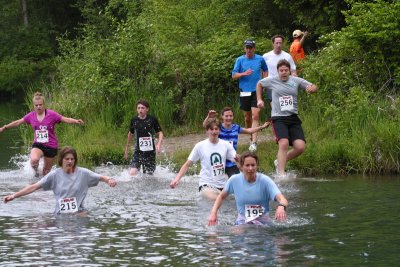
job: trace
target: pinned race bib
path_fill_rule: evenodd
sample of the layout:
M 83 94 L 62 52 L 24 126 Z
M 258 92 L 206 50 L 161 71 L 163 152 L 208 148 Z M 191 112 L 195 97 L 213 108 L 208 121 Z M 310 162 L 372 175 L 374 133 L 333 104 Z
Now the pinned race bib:
M 251 96 L 251 92 L 240 92 L 240 97 L 247 97 Z
M 48 143 L 49 141 L 49 139 L 48 130 L 35 130 L 35 132 L 36 142 L 41 143 Z
M 279 103 L 281 111 L 290 111 L 294 110 L 293 101 L 293 96 L 281 96 L 283 97 L 279 97 Z
M 252 221 L 262 216 L 263 215 L 265 210 L 263 206 L 261 205 L 245 205 L 245 222 L 247 223 Z
M 220 177 L 225 175 L 225 164 L 223 163 L 219 163 L 221 164 L 217 164 L 212 166 L 213 176 L 216 177 Z
M 78 207 L 76 197 L 71 197 L 73 198 L 68 198 L 60 199 L 59 201 L 60 213 L 73 213 L 78 212 Z
M 142 151 L 153 151 L 153 141 L 152 137 L 140 137 L 139 140 L 139 149 Z

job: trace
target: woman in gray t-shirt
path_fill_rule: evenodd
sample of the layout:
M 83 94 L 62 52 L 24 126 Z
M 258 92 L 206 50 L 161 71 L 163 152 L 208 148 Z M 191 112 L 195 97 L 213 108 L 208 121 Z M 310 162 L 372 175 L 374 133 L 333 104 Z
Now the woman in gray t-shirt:
M 15 199 L 31 193 L 41 188 L 44 190 L 52 190 L 56 199 L 56 207 L 55 214 L 82 212 L 85 211 L 84 202 L 89 187 L 97 186 L 100 181 L 107 183 L 111 187 L 115 187 L 116 183 L 115 179 L 97 174 L 85 168 L 77 167 L 77 154 L 75 149 L 71 147 L 65 147 L 60 151 L 59 158 L 59 164 L 60 168 L 52 171 L 36 183 L 27 186 L 15 193 L 4 197 L 4 202 L 6 203 Z

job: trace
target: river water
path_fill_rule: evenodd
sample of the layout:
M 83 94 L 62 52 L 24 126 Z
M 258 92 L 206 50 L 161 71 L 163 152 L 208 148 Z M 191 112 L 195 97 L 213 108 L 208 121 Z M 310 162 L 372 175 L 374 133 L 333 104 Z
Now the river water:
M 272 223 L 267 227 L 254 227 L 239 228 L 232 226 L 236 216 L 234 198 L 229 198 L 219 211 L 219 226 L 207 227 L 207 219 L 212 203 L 199 197 L 197 191 L 198 176 L 186 176 L 176 189 L 169 189 L 169 183 L 175 174 L 166 166 L 158 166 L 154 176 L 131 178 L 124 167 L 109 165 L 96 167 L 96 172 L 116 177 L 118 184 L 114 189 L 102 183 L 90 189 L 87 199 L 87 206 L 90 212 L 88 217 L 68 216 L 53 216 L 54 202 L 52 192 L 39 191 L 6 204 L 0 203 L 0 266 L 174 266 L 395 266 L 399 266 L 400 252 L 399 216 L 400 206 L 399 195 L 400 177 L 363 177 L 359 176 L 343 177 L 299 177 L 286 181 L 280 181 L 279 186 L 289 201 L 287 223 Z M 17 132 L 13 136 L 0 134 L 0 187 L 2 196 L 18 190 L 33 180 L 25 148 L 20 149 Z

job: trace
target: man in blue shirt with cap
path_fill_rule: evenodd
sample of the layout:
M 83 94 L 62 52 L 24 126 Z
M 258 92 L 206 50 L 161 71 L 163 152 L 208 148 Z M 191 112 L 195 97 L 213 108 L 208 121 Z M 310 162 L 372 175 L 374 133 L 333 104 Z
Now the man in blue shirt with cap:
M 240 107 L 244 113 L 246 128 L 258 127 L 259 123 L 259 108 L 257 107 L 256 86 L 259 80 L 267 76 L 268 70 L 265 60 L 261 55 L 255 54 L 255 41 L 251 40 L 245 40 L 244 45 L 245 54 L 237 58 L 232 73 L 232 78 L 235 80 L 239 79 L 240 99 Z M 257 141 L 257 133 L 252 134 L 249 150 L 252 151 L 256 151 L 257 147 L 256 143 Z

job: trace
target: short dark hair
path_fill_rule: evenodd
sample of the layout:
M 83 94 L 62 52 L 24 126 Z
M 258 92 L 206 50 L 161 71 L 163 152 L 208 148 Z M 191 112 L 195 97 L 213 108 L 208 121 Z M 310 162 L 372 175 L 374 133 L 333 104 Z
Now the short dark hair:
M 223 116 L 226 111 L 232 111 L 233 113 L 233 108 L 231 107 L 226 106 L 228 107 L 224 107 L 221 112 L 221 116 Z
M 278 34 L 276 35 L 274 35 L 271 39 L 273 44 L 276 38 L 281 38 L 283 43 L 284 39 L 284 37 L 282 35 Z
M 69 146 L 64 146 L 59 153 L 59 155 L 58 164 L 61 168 L 62 166 L 63 159 L 68 155 L 66 154 L 71 154 L 73 155 L 75 160 L 74 165 L 75 168 L 76 166 L 78 161 L 77 154 L 76 150 L 73 148 Z
M 241 166 L 245 165 L 244 164 L 244 162 L 247 157 L 251 157 L 255 159 L 256 161 L 257 167 L 259 164 L 259 160 L 258 155 L 253 152 L 248 151 L 244 152 L 240 157 L 240 161 L 239 159 L 240 165 Z
M 278 61 L 277 65 L 277 69 L 278 69 L 282 66 L 285 66 L 289 68 L 290 70 L 290 64 L 286 59 L 282 59 Z
M 138 100 L 136 103 L 136 107 L 140 104 L 146 107 L 147 108 L 149 108 L 149 104 L 146 100 L 142 99 Z

